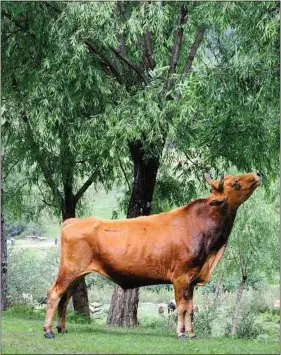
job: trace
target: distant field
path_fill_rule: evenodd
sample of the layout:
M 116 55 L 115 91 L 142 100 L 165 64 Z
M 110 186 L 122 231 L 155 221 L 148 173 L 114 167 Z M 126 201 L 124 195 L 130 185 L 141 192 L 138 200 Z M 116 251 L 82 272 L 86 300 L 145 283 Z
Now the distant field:
M 43 321 L 43 317 L 39 316 L 18 315 L 5 311 L 2 315 L 2 354 L 99 354 L 103 353 L 112 354 L 213 354 L 278 354 L 280 351 L 279 340 L 247 340 L 224 338 L 199 338 L 196 340 L 178 341 L 173 331 L 168 329 L 166 330 L 157 328 L 153 329 L 143 326 L 133 329 L 129 329 L 109 328 L 103 324 L 99 325 L 97 321 L 89 325 L 77 324 L 69 322 L 68 327 L 69 332 L 65 335 L 57 335 L 55 339 L 48 340 L 43 338 L 43 333 L 42 329 Z
M 105 219 L 112 219 L 112 212 L 118 208 L 118 201 L 117 199 L 120 193 L 116 190 L 111 191 L 107 193 L 105 190 L 101 189 L 97 192 L 91 191 L 92 202 L 89 207 L 89 212 L 84 213 L 84 217 L 89 215 L 94 216 Z M 56 238 L 59 234 L 60 227 L 60 223 L 55 220 L 49 221 L 51 220 L 46 220 L 44 224 L 45 231 L 45 235 L 48 239 L 52 239 Z M 125 218 L 125 214 L 121 212 L 117 218 Z
M 114 190 L 107 193 L 103 190 L 102 189 L 97 192 L 95 192 L 94 199 L 93 203 L 92 204 L 90 214 L 101 218 L 107 219 L 111 219 L 113 210 L 117 210 L 118 208 L 118 196 L 121 194 L 116 190 Z M 119 218 L 125 218 L 125 215 L 121 212 L 118 217 Z

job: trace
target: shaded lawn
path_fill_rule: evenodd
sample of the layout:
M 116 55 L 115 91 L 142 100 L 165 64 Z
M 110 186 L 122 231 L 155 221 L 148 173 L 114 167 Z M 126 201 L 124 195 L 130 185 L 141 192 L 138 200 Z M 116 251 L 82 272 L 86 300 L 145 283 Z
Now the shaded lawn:
M 142 327 L 135 329 L 128 329 L 110 328 L 94 323 L 90 325 L 77 324 L 69 322 L 68 327 L 69 333 L 65 335 L 56 335 L 56 339 L 45 339 L 43 336 L 43 318 L 23 315 L 16 315 L 5 311 L 2 315 L 2 354 L 99 354 L 103 353 L 130 354 L 242 354 L 276 354 L 280 352 L 279 340 L 245 340 L 225 338 L 199 338 L 196 340 L 178 341 L 172 331 L 149 329 Z

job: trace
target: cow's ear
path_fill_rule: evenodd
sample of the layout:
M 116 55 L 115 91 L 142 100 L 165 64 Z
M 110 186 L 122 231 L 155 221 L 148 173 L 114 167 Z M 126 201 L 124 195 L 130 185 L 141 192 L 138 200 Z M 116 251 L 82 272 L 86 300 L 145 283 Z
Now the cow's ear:
M 219 180 L 213 180 L 208 173 L 205 173 L 204 175 L 207 182 L 211 187 L 214 190 L 218 192 L 223 192 L 224 188 L 224 174 L 222 174 Z
M 225 200 L 223 199 L 216 199 L 212 200 L 209 204 L 211 206 L 218 206 L 224 203 Z

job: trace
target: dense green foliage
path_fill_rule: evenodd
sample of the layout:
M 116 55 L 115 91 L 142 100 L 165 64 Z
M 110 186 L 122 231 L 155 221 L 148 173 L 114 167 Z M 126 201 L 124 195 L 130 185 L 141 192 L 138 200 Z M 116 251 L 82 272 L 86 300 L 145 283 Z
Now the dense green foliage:
M 64 2 L 20 3 L 4 2 L 2 11 L 3 51 L 3 129 L 7 166 L 19 161 L 13 170 L 17 169 L 33 183 L 40 185 L 46 203 L 59 207 L 63 183 L 71 184 L 76 192 L 82 179 L 92 176 L 92 181 L 100 181 L 108 187 L 113 179 L 125 182 L 123 172 L 130 189 L 132 175 L 127 142 L 141 139 L 146 153 L 151 156 L 162 147 L 162 142 L 166 142 L 155 192 L 155 211 L 184 202 L 195 195 L 195 181 L 201 178 L 205 168 L 227 169 L 234 164 L 240 171 L 261 170 L 270 178 L 278 175 L 279 132 L 279 8 L 277 2 L 243 3 L 204 3 L 188 2 L 183 5 L 188 17 L 182 24 L 183 36 L 177 64 L 171 73 L 172 48 L 178 29 L 175 25 L 182 5 L 176 2 L 130 3 L 68 3 Z M 192 61 L 190 51 L 198 36 L 204 25 L 203 39 Z M 145 56 L 148 50 L 147 31 L 149 31 L 151 56 Z M 112 169 L 117 166 L 123 170 L 114 174 Z
M 100 72 L 96 72 L 94 59 L 86 54 L 86 48 L 82 49 L 54 28 L 57 19 L 48 10 L 45 3 L 20 3 L 15 5 L 5 4 L 3 11 L 3 26 L 4 30 L 3 51 L 6 61 L 4 73 L 3 100 L 3 128 L 7 171 L 11 164 L 18 179 L 21 174 L 28 178 L 29 183 L 38 185 L 44 203 L 55 208 L 58 213 L 61 209 L 63 193 L 70 188 L 79 201 L 88 185 L 92 183 L 102 181 L 106 186 L 110 184 L 113 162 L 110 158 L 110 151 L 102 138 L 105 134 L 106 127 L 104 121 L 96 120 L 93 116 L 103 110 L 107 100 L 105 85 L 101 88 L 101 83 L 105 81 Z M 37 18 L 31 25 L 18 28 L 5 11 L 13 10 L 13 16 L 20 14 L 29 22 L 29 18 Z M 85 60 L 75 54 L 78 50 Z M 6 41 L 6 31 L 10 40 Z M 14 167 L 15 161 L 19 163 Z

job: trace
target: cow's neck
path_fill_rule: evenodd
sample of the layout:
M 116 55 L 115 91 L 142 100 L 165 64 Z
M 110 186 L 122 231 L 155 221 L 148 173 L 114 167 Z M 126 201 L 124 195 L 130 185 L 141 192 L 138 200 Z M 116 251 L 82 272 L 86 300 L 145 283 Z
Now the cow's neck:
M 200 224 L 200 228 L 195 234 L 192 242 L 193 246 L 192 262 L 188 265 L 198 272 L 192 276 L 198 285 L 202 285 L 209 281 L 213 271 L 223 254 L 236 216 L 236 210 L 231 208 L 225 203 L 218 205 L 209 205 L 208 200 L 201 200 L 197 206 L 196 216 L 203 220 Z
M 236 209 L 231 208 L 225 201 L 218 205 L 210 205 L 210 201 L 207 199 L 195 200 L 187 206 L 187 213 L 188 219 L 190 218 L 190 209 L 194 211 L 191 214 L 199 223 L 197 224 L 199 228 L 195 233 L 193 242 L 195 249 L 195 254 L 199 253 L 204 260 L 204 255 L 207 256 L 211 252 L 219 249 L 221 246 L 226 244 L 229 236 L 232 229 L 236 214 Z
M 217 238 L 222 242 L 219 244 L 227 243 L 228 238 L 231 232 L 236 215 L 236 213 L 237 209 L 230 206 L 229 206 L 227 202 L 223 202 L 221 205 L 215 206 L 209 206 L 210 216 L 209 218 L 212 220 L 214 232 L 214 236 L 213 236 L 216 240 Z

